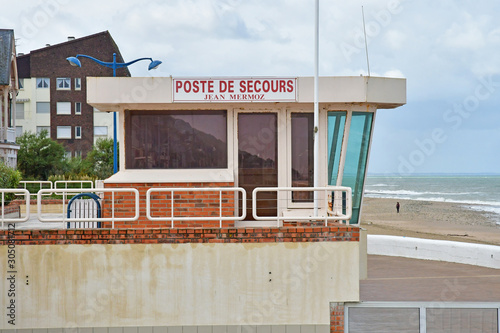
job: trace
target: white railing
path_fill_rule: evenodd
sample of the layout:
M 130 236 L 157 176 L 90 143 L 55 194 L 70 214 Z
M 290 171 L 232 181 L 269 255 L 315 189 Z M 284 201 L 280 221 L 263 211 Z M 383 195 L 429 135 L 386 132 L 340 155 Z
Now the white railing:
M 1 213 L 0 217 L 1 221 L 1 226 L 3 229 L 5 223 L 13 223 L 24 222 L 28 220 L 30 216 L 30 192 L 25 189 L 0 189 L 0 195 L 1 199 L 0 203 Z M 24 195 L 25 200 L 26 212 L 24 217 L 14 218 L 7 218 L 5 215 L 5 193 L 13 193 L 17 195 Z
M 22 185 L 24 189 L 29 191 L 27 187 L 28 187 L 28 184 L 38 184 L 39 189 L 38 187 L 37 191 L 43 189 L 44 189 L 44 185 L 48 185 L 48 188 L 51 189 L 53 188 L 53 183 L 50 181 L 21 181 L 20 180 L 19 185 Z M 35 196 L 38 194 L 29 192 L 32 194 L 29 194 Z
M 150 188 L 146 194 L 146 212 L 148 220 L 157 221 L 170 221 L 172 229 L 174 226 L 174 221 L 220 221 L 220 227 L 222 227 L 222 221 L 230 221 L 243 220 L 246 216 L 246 192 L 243 188 L 235 187 L 210 187 L 208 188 Z M 218 199 L 212 199 L 210 203 L 213 204 L 218 203 L 219 216 L 175 216 L 176 206 L 176 201 L 183 200 L 188 200 L 190 204 L 202 203 L 205 198 L 197 197 L 192 194 L 194 192 L 214 192 L 218 193 Z M 161 216 L 152 216 L 151 212 L 152 208 L 152 197 L 156 193 L 169 193 L 170 195 L 165 198 L 170 201 L 170 216 L 165 215 Z M 231 200 L 235 203 L 237 202 L 237 193 L 241 193 L 242 203 L 241 211 L 243 215 L 237 216 L 234 215 L 230 216 L 223 215 L 223 207 L 223 200 L 222 193 L 232 192 Z M 231 208 L 236 211 L 236 204 L 233 204 Z M 183 197 L 180 193 L 189 193 Z M 164 205 L 165 200 L 162 200 L 160 205 Z
M 90 180 L 59 180 L 54 182 L 54 188 L 57 189 L 68 189 L 68 184 L 79 184 L 81 189 L 91 189 L 94 188 L 94 182 Z M 90 187 L 86 187 L 84 188 L 84 184 L 90 184 Z M 64 186 L 64 187 L 62 186 L 63 184 Z
M 65 223 L 70 222 L 112 222 L 112 228 L 114 228 L 115 221 L 125 222 L 136 221 L 139 217 L 139 191 L 134 188 L 101 188 L 99 189 L 47 189 L 40 190 L 37 194 L 37 206 L 38 220 L 41 222 L 61 222 Z M 110 206 L 104 209 L 111 211 L 111 217 L 103 217 L 99 218 L 93 217 L 87 217 L 67 218 L 67 202 L 68 196 L 72 196 L 81 193 L 95 193 L 93 192 L 104 193 L 111 193 L 110 197 L 106 199 Z M 134 193 L 134 198 L 135 208 L 134 215 L 129 217 L 115 217 L 115 193 Z M 42 211 L 42 196 L 55 194 L 56 193 L 62 195 L 61 204 L 61 211 L 54 213 L 58 215 L 56 216 L 52 213 L 50 218 L 44 217 Z M 62 217 L 58 217 L 61 215 L 62 213 Z
M 276 220 L 278 228 L 281 224 L 281 221 L 285 220 L 296 221 L 319 221 L 323 220 L 327 226 L 328 221 L 349 221 L 352 215 L 352 191 L 350 187 L 331 186 L 326 187 L 258 187 L 253 190 L 252 195 L 252 214 L 254 219 L 262 221 Z M 320 192 L 324 196 L 318 200 L 323 201 L 322 209 L 318 211 L 318 215 L 316 216 L 308 210 L 304 209 L 298 209 L 294 210 L 295 214 L 287 216 L 282 212 L 288 208 L 292 192 Z M 276 206 L 277 216 L 259 216 L 257 210 L 258 194 L 264 192 L 277 192 Z M 301 211 L 305 214 L 300 215 Z

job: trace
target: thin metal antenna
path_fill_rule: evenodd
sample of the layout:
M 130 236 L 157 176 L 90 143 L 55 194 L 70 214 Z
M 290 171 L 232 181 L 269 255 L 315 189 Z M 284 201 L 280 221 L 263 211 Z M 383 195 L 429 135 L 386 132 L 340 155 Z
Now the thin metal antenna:
M 368 73 L 368 76 L 370 76 L 370 70 L 369 59 L 368 52 L 367 41 L 367 37 L 365 23 L 364 9 L 362 5 L 362 9 L 363 27 L 364 33 L 365 47 L 366 57 Z

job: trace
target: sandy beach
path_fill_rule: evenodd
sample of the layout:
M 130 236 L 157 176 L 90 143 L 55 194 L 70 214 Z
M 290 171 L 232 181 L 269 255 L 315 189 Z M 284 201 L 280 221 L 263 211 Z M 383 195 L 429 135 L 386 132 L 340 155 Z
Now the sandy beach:
M 368 234 L 381 234 L 423 238 L 436 239 L 482 243 L 487 244 L 500 245 L 500 225 L 496 225 L 497 220 L 485 213 L 468 209 L 461 204 L 440 202 L 370 198 L 364 197 L 361 220 L 361 226 L 367 230 Z M 396 204 L 397 200 L 401 204 L 399 215 L 396 211 Z

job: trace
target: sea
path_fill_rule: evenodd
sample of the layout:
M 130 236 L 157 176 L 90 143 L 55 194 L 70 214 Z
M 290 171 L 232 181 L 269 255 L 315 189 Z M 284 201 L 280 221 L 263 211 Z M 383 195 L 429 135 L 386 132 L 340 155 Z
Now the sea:
M 365 197 L 400 199 L 443 202 L 457 203 L 462 205 L 468 209 L 480 211 L 489 215 L 496 224 L 500 224 L 500 175 L 425 175 L 404 177 L 400 176 L 390 176 L 368 175 L 365 184 Z

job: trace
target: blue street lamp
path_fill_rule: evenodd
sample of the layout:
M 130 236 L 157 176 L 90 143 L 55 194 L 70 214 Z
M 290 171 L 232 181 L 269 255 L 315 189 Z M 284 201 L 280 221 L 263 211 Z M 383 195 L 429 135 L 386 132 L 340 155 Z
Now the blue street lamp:
M 149 60 L 150 62 L 148 70 L 156 69 L 162 62 L 158 60 L 154 60 L 151 58 L 141 58 L 125 63 L 116 63 L 116 53 L 113 53 L 113 62 L 104 62 L 90 56 L 86 55 L 81 55 L 79 54 L 74 57 L 70 57 L 66 58 L 72 66 L 76 66 L 81 67 L 81 61 L 77 58 L 87 58 L 103 66 L 113 69 L 113 77 L 116 77 L 116 69 L 121 68 L 127 67 L 132 64 L 142 60 Z M 117 128 L 116 111 L 113 114 L 113 173 L 116 173 L 118 168 L 117 151 Z

